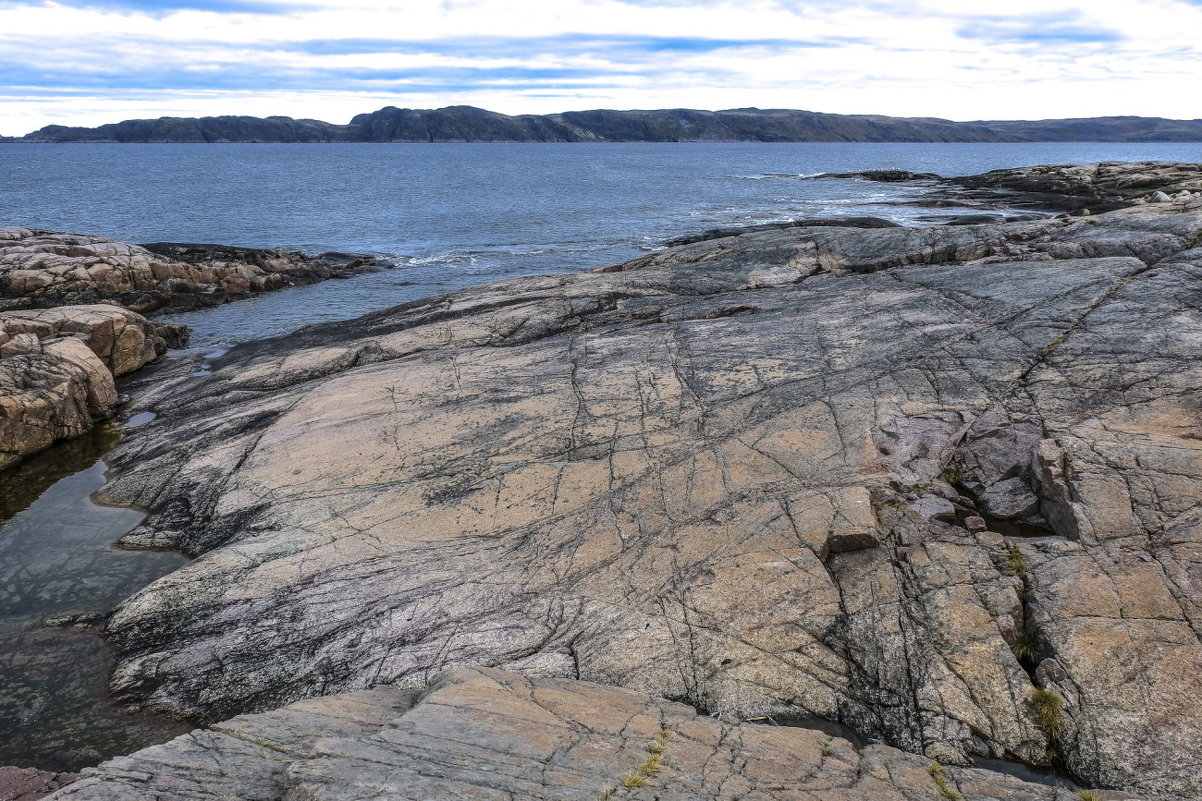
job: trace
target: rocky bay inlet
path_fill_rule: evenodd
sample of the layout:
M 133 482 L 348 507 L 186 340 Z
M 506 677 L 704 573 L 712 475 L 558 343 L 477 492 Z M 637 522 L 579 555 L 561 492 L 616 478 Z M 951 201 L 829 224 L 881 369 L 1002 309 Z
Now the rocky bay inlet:
M 979 756 L 1058 765 L 1086 784 L 1156 798 L 1199 794 L 1198 479 L 1198 250 L 1202 213 L 1197 165 L 1104 166 L 1001 174 L 974 187 L 946 187 L 960 214 L 1002 210 L 995 223 L 901 227 L 796 226 L 705 238 L 593 272 L 509 279 L 238 347 L 215 358 L 179 357 L 138 383 L 122 413 L 156 413 L 108 455 L 116 473 L 103 498 L 148 510 L 124 545 L 177 549 L 197 558 L 120 604 L 104 626 L 118 659 L 111 686 L 121 705 L 212 724 L 209 729 L 107 764 L 59 793 L 80 798 L 239 797 L 709 797 L 1055 798 L 1063 790 L 960 766 Z M 877 745 L 860 747 L 825 732 L 749 726 L 741 718 L 802 712 L 838 721 Z M 1056 196 L 1088 199 L 1105 213 L 1057 217 Z M 61 326 L 36 345 L 52 356 Z M 1040 216 L 1003 221 L 1036 202 Z

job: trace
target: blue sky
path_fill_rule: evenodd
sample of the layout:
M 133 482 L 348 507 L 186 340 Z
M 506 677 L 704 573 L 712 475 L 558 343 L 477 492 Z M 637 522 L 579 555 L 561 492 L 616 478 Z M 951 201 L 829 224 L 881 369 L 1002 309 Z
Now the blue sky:
M 1202 118 L 1202 0 L 1009 0 L 1003 4 L 973 0 L 750 0 L 743 2 L 664 0 L 434 0 L 321 2 L 317 0 L 0 0 L 0 134 L 21 134 L 50 123 L 92 125 L 136 117 L 220 114 L 284 115 L 340 122 L 385 105 L 428 107 L 467 103 L 506 113 L 540 113 L 597 108 L 801 108 L 820 111 L 973 119 L 1014 119 L 1129 114 Z

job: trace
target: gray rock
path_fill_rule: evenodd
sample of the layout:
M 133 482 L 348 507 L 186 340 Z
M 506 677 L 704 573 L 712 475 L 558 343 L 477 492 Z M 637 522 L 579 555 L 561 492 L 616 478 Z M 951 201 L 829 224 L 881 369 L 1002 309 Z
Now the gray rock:
M 214 801 L 218 799 L 335 801 L 460 799 L 474 801 L 520 798 L 556 801 L 637 798 L 689 801 L 705 799 L 763 801 L 792 799 L 922 801 L 942 796 L 988 801 L 1069 801 L 1070 793 L 987 770 L 948 767 L 880 744 L 862 748 L 818 730 L 719 721 L 685 706 L 634 692 L 576 681 L 525 678 L 498 670 L 460 669 L 439 676 L 420 694 L 387 687 L 302 702 L 271 713 L 240 717 L 84 771 L 79 781 L 50 797 L 58 801 Z
M 513 279 L 234 349 L 198 378 L 184 359 L 137 400 L 161 415 L 111 453 L 120 472 L 107 497 L 151 509 L 127 544 L 181 547 L 200 558 L 125 602 L 109 620 L 108 634 L 121 656 L 112 687 L 125 701 L 207 721 L 382 682 L 417 687 L 448 667 L 475 663 L 616 684 L 733 716 L 809 711 L 941 762 L 1007 754 L 1040 763 L 1052 745 L 1083 779 L 1165 798 L 1202 794 L 1202 674 L 1197 547 L 1201 529 L 1192 503 L 1202 492 L 1197 423 L 1202 265 L 1185 257 L 1202 233 L 1202 204 L 1151 204 L 1090 217 L 935 229 L 783 229 L 699 242 L 589 274 Z M 956 464 L 986 489 L 1019 477 L 1051 528 L 1036 540 L 984 536 L 913 512 L 907 498 L 935 497 L 956 508 Z M 1063 724 L 1051 733 L 1031 711 L 1035 686 L 1008 643 L 1027 629 L 1066 675 L 1038 679 L 1063 700 Z M 831 547 L 871 526 L 881 547 Z M 985 513 L 983 498 L 966 489 L 964 515 Z
M 49 308 L 68 305 L 111 303 L 145 314 L 165 307 L 193 307 L 219 304 L 253 293 L 319 281 L 368 264 L 384 264 L 368 256 L 345 259 L 346 254 L 331 254 L 330 260 L 291 252 L 210 245 L 159 243 L 143 246 L 126 244 L 101 237 L 10 227 L 0 229 L 0 308 Z

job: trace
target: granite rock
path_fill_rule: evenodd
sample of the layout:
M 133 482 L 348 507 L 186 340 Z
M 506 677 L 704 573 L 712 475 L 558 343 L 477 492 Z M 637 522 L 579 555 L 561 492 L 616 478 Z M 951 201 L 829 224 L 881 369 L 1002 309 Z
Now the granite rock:
M 457 669 L 437 677 L 421 693 L 386 687 L 301 702 L 267 714 L 242 716 L 84 771 L 79 781 L 50 797 L 58 801 L 212 801 L 235 798 L 253 801 L 360 801 L 366 799 L 495 801 L 518 798 L 562 801 L 630 798 L 735 800 L 926 801 L 939 797 L 994 801 L 1074 801 L 1072 792 L 984 770 L 941 767 L 928 759 L 879 745 L 858 748 L 848 741 L 816 730 L 725 722 L 700 714 L 690 707 L 630 691 L 569 680 L 527 678 L 494 669 Z
M 43 449 L 59 440 L 79 436 L 89 431 L 95 421 L 109 416 L 118 400 L 112 373 L 84 342 L 74 336 L 42 342 L 22 353 L 0 358 L 0 469 L 16 463 L 21 457 Z
M 39 342 L 65 336 L 78 337 L 98 356 L 116 377 L 135 371 L 164 354 L 170 342 L 180 342 L 175 326 L 161 326 L 151 322 L 141 315 L 113 305 L 98 304 L 40 309 L 0 311 L 0 348 L 4 347 L 8 339 L 35 337 Z
M 85 434 L 95 422 L 109 416 L 118 402 L 114 377 L 133 372 L 159 357 L 168 348 L 163 333 L 178 342 L 177 326 L 160 326 L 134 312 L 104 304 L 38 310 L 0 311 L 0 468 L 9 466 L 24 456 L 42 450 L 57 441 Z
M 383 264 L 369 257 L 346 257 L 340 253 L 329 259 L 284 251 L 205 245 L 160 243 L 144 246 L 123 243 L 97 236 L 49 232 L 13 227 L 0 229 L 0 308 L 45 308 L 67 305 L 113 303 L 143 314 L 167 307 L 193 307 L 215 305 L 253 293 L 319 281 L 370 264 Z
M 110 454 L 120 474 L 106 496 L 151 510 L 125 545 L 181 548 L 199 558 L 121 604 L 106 628 L 120 658 L 111 686 L 126 702 L 206 721 L 382 683 L 419 688 L 450 666 L 476 664 L 617 685 L 733 716 L 810 712 L 945 764 L 980 755 L 1046 762 L 1053 751 L 1084 781 L 1169 798 L 1202 794 L 1202 657 L 1197 499 L 1202 492 L 1202 435 L 1198 430 L 1202 285 L 1202 201 L 1190 200 L 1075 218 L 919 229 L 787 228 L 696 242 L 589 274 L 523 278 L 477 287 L 231 350 L 200 377 L 186 358 L 137 392 L 137 406 L 159 414 Z M 1036 713 L 1037 689 L 1057 694 L 1064 714 L 1052 722 Z M 995 534 L 975 521 L 1009 515 L 1022 530 Z M 1037 671 L 1011 648 L 1025 632 L 1035 643 Z

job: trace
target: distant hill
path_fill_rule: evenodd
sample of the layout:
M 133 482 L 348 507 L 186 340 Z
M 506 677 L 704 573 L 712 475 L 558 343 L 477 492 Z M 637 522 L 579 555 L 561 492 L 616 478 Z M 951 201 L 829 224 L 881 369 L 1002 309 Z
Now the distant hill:
M 51 125 L 10 142 L 218 143 L 223 142 L 581 142 L 1033 142 L 1064 141 L 1145 142 L 1202 142 L 1202 121 L 1138 117 L 1106 117 L 1055 120 L 955 122 L 943 119 L 831 114 L 794 110 L 731 109 L 716 112 L 684 109 L 633 111 L 598 110 L 542 115 L 509 116 L 469 106 L 454 106 L 433 110 L 403 109 L 390 106 L 368 114 L 357 115 L 346 125 L 276 116 L 264 118 L 241 116 L 131 120 L 89 128 Z

